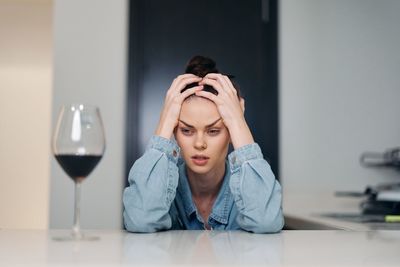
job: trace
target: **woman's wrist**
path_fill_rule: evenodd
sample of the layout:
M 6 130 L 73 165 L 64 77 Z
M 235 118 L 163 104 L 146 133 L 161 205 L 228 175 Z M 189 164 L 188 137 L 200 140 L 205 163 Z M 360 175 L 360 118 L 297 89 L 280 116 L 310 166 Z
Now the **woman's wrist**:
M 233 125 L 229 128 L 232 144 L 235 150 L 243 146 L 254 143 L 254 140 L 251 132 L 245 120 L 241 121 L 238 121 Z
M 172 127 L 168 124 L 161 122 L 160 122 L 156 130 L 155 135 L 157 135 L 163 137 L 167 139 L 171 139 L 171 138 L 173 134 L 174 127 Z

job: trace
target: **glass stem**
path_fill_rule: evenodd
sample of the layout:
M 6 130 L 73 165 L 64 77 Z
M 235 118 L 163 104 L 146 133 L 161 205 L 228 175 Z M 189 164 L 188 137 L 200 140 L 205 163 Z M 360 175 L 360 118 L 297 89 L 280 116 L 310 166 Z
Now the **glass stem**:
M 78 180 L 75 183 L 75 201 L 74 214 L 74 218 L 73 235 L 76 237 L 81 237 L 80 224 L 80 203 L 81 187 L 81 183 L 80 179 L 76 179 Z

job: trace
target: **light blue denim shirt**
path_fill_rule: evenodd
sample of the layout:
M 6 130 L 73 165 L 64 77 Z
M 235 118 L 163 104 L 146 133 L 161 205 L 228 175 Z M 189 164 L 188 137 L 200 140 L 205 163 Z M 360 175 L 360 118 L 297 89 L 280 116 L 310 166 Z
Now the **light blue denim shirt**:
M 191 191 L 186 173 L 186 166 L 180 155 L 180 149 L 175 141 L 158 136 L 152 136 L 145 152 L 133 165 L 129 174 L 129 186 L 125 190 L 123 196 L 124 211 L 123 216 L 126 229 L 133 232 L 153 232 L 172 229 L 183 229 L 194 230 L 205 229 L 203 220 L 199 213 L 193 201 Z M 208 225 L 215 230 L 236 230 L 240 229 L 256 233 L 269 233 L 281 231 L 284 222 L 281 205 L 282 199 L 281 187 L 275 177 L 268 163 L 264 159 L 258 144 L 254 143 L 239 148 L 230 153 L 226 162 L 226 168 L 223 183 L 215 201 L 208 219 Z

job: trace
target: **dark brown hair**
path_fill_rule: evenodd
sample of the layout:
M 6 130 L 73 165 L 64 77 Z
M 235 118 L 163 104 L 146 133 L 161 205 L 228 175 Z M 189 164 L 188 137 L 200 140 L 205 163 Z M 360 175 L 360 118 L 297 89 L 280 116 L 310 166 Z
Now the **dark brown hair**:
M 190 59 L 186 67 L 185 73 L 188 73 L 193 74 L 199 77 L 205 77 L 207 74 L 212 73 L 220 73 L 216 67 L 216 62 L 210 58 L 209 58 L 197 55 Z M 223 74 L 229 77 L 237 92 L 237 93 L 239 100 L 241 96 L 239 88 L 234 81 L 232 81 L 234 77 L 233 75 Z M 213 87 L 208 85 L 204 85 L 203 91 L 205 91 L 218 95 L 218 92 Z M 188 89 L 198 85 L 198 83 L 191 83 L 181 90 L 181 93 L 187 90 Z

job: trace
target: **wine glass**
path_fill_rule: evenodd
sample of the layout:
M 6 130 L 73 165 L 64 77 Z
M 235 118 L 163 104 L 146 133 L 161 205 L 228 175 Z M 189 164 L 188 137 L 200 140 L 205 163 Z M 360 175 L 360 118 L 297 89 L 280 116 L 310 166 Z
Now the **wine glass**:
M 74 223 L 71 236 L 53 238 L 56 240 L 95 240 L 99 238 L 91 237 L 82 234 L 80 228 L 80 191 L 82 182 L 92 171 L 96 166 L 102 157 L 105 150 L 105 138 L 103 126 L 99 109 L 95 106 L 81 104 L 63 105 L 59 114 L 52 142 L 52 151 L 57 161 L 66 173 L 75 183 L 75 194 Z

